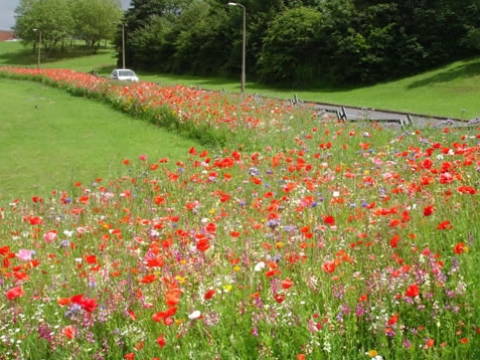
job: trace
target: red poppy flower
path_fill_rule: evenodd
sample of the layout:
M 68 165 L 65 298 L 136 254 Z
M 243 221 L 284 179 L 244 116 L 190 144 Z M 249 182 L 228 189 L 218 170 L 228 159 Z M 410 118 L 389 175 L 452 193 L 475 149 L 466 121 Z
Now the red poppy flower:
M 57 303 L 61 306 L 65 306 L 71 303 L 71 299 L 69 298 L 59 298 L 58 300 L 57 298 Z
M 466 251 L 466 247 L 464 243 L 462 242 L 458 242 L 454 247 L 454 252 L 457 254 L 461 254 Z
M 73 339 L 76 334 L 76 331 L 74 327 L 70 325 L 65 327 L 62 330 L 62 334 L 68 338 L 69 339 Z
M 81 305 L 84 310 L 91 313 L 92 312 L 96 309 L 98 305 L 94 299 L 86 298 L 82 301 Z
M 272 277 L 276 275 L 281 273 L 282 272 L 278 269 L 271 269 L 269 270 L 265 273 L 266 277 Z
M 207 251 L 210 247 L 210 243 L 209 243 L 208 239 L 201 239 L 197 242 L 196 247 L 199 251 L 203 252 Z
M 281 285 L 283 289 L 288 289 L 292 286 L 293 286 L 294 283 L 293 282 L 290 278 L 288 278 L 284 280 Z
M 449 184 L 454 181 L 454 179 L 453 175 L 447 172 L 446 172 L 440 175 L 440 183 L 443 184 Z
M 95 255 L 89 255 L 85 256 L 85 261 L 89 264 L 93 264 L 97 263 L 97 259 Z
M 33 195 L 32 200 L 34 203 L 38 203 L 43 202 L 43 198 L 42 198 L 38 196 L 34 196 Z
M 151 274 L 149 275 L 145 275 L 140 281 L 140 282 L 145 284 L 152 283 L 156 278 L 155 274 Z
M 390 241 L 390 244 L 391 248 L 396 248 L 398 245 L 399 239 L 400 241 L 400 237 L 397 233 L 396 235 L 394 235 Z
M 209 223 L 210 224 L 207 224 L 205 229 L 207 229 L 205 230 L 212 234 L 215 234 L 217 229 L 215 224 L 213 223 Z
M 425 216 L 429 216 L 433 214 L 434 210 L 433 206 L 431 205 L 427 206 L 426 206 L 423 211 L 423 215 Z
M 6 294 L 7 299 L 10 300 L 10 301 L 20 297 L 24 294 L 21 286 L 16 286 L 7 291 Z
M 396 324 L 398 322 L 398 318 L 399 318 L 398 314 L 393 315 L 388 321 L 387 324 L 389 326 Z
M 430 169 L 433 165 L 433 161 L 430 159 L 429 158 L 425 159 L 422 163 L 422 167 L 426 169 Z
M 14 274 L 14 276 L 17 280 L 22 281 L 27 281 L 29 278 L 28 274 L 19 271 L 15 271 Z M 15 270 L 15 269 L 16 268 L 12 269 Z
M 332 261 L 328 262 L 326 262 L 322 265 L 322 269 L 328 273 L 332 273 L 335 269 L 335 263 Z
M 425 344 L 424 348 L 427 349 L 433 346 L 434 346 L 435 342 L 435 340 L 430 338 L 425 340 Z
M 165 313 L 163 312 L 157 312 L 159 313 L 154 313 L 152 316 L 152 320 L 156 322 L 159 322 L 165 319 Z
M 179 289 L 174 289 L 170 290 L 165 294 L 166 298 L 166 304 L 170 307 L 175 307 L 180 301 L 181 290 Z
M 0 255 L 4 256 L 8 254 L 9 252 L 10 254 L 10 247 L 8 246 L 2 246 L 4 247 L 0 247 Z
M 457 191 L 463 194 L 467 194 L 474 195 L 477 193 L 477 190 L 470 186 L 461 186 L 457 188 Z
M 251 181 L 255 184 L 258 185 L 262 183 L 262 180 L 259 178 L 255 177 L 251 177 Z
M 83 300 L 83 296 L 82 294 L 79 294 L 72 296 L 70 299 L 72 303 L 76 304 L 81 305 L 81 304 Z
M 420 293 L 420 291 L 417 284 L 416 283 L 414 284 L 409 286 L 406 291 L 405 294 L 405 296 L 409 297 L 413 297 L 411 298 L 418 296 Z
M 166 341 L 163 333 L 161 336 L 156 339 L 156 343 L 158 344 L 160 348 L 162 348 L 166 345 Z
M 392 219 L 389 224 L 390 227 L 394 227 L 400 224 L 401 222 L 400 220 L 395 218 L 396 219 Z
M 453 225 L 451 225 L 450 220 L 445 220 L 437 226 L 437 229 L 440 230 L 449 230 L 453 228 Z
M 131 309 L 128 310 L 129 316 L 133 321 L 134 321 L 138 320 L 137 319 L 135 312 Z
M 29 219 L 31 225 L 41 225 L 43 222 L 43 220 L 39 217 L 33 217 Z
M 214 294 L 215 296 L 216 290 L 214 289 L 213 289 L 209 290 L 209 291 L 205 293 L 204 298 L 205 300 L 209 300 L 209 299 L 213 298 Z
M 335 224 L 335 220 L 333 216 L 327 215 L 328 216 L 324 216 L 323 219 L 324 223 L 328 224 L 329 225 L 334 226 Z
M 161 196 L 158 195 L 154 197 L 154 203 L 157 205 L 159 205 L 165 202 L 165 199 Z

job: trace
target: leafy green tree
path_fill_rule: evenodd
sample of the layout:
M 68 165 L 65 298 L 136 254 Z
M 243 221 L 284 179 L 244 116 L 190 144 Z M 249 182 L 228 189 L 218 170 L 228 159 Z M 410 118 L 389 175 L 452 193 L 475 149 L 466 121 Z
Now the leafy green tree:
M 327 4 L 325 8 L 332 23 L 324 30 L 330 40 L 331 67 L 329 71 L 329 77 L 333 82 L 369 83 L 412 74 L 466 54 L 458 43 L 465 33 L 459 25 L 459 19 L 453 10 L 452 1 L 408 0 L 387 2 L 379 0 L 338 0 Z
M 186 72 L 199 75 L 207 75 L 223 73 L 228 66 L 228 60 L 232 52 L 232 34 L 226 7 L 215 6 L 206 2 L 196 1 L 178 17 L 175 28 L 174 43 L 175 53 L 173 57 L 173 65 L 172 70 L 178 73 L 182 73 Z M 240 63 L 240 58 L 239 56 L 236 63 Z
M 38 24 L 35 24 L 34 13 L 36 5 L 38 2 L 38 0 L 20 0 L 19 4 L 15 10 L 15 17 L 16 21 L 14 27 L 16 35 L 22 39 L 27 42 L 34 42 L 38 37 L 38 35 L 34 33 L 33 29 L 37 27 Z
M 422 53 L 416 62 L 416 66 L 412 70 L 418 71 L 466 56 L 468 51 L 461 42 L 468 32 L 467 26 L 470 22 L 472 10 L 471 6 L 479 0 L 395 0 L 388 3 L 397 7 L 397 22 L 408 40 L 402 42 L 410 45 L 415 42 L 417 49 L 422 49 Z M 354 0 L 354 4 L 359 11 L 364 11 L 388 2 L 379 0 Z M 408 53 L 401 56 L 407 58 Z
M 141 68 L 149 70 L 164 70 L 167 64 L 171 61 L 172 45 L 169 39 L 171 32 L 172 34 L 173 25 L 171 21 L 164 17 L 156 16 L 152 16 L 149 23 L 143 27 L 131 32 L 129 38 L 129 45 L 127 53 L 134 51 L 134 57 L 130 58 L 130 66 L 137 68 Z M 131 29 L 127 28 L 128 32 Z
M 192 0 L 132 0 L 130 8 L 127 11 L 125 15 L 125 19 L 128 26 L 132 31 L 145 26 L 151 21 L 153 17 L 165 17 L 172 19 L 177 16 L 189 6 Z
M 303 7 L 298 7 L 281 13 L 271 22 L 263 41 L 264 46 L 261 52 L 257 66 L 257 70 L 260 80 L 270 83 L 274 83 L 291 86 L 304 85 L 316 79 L 320 75 L 322 68 L 320 59 L 324 50 L 320 41 L 320 26 L 322 22 L 322 14 L 314 9 Z
M 377 4 L 359 10 L 352 6 L 341 9 L 333 8 L 328 17 L 333 21 L 325 30 L 328 34 L 331 65 L 329 71 L 329 79 L 334 82 L 361 83 L 370 83 L 393 76 L 392 71 L 398 71 L 392 65 L 397 62 L 398 53 L 397 48 L 402 40 L 402 33 L 399 23 L 398 9 L 395 4 Z M 409 56 L 412 54 L 403 54 Z
M 74 29 L 76 36 L 85 40 L 88 48 L 93 49 L 101 40 L 108 39 L 112 39 L 116 29 L 115 23 L 121 20 L 122 14 L 121 3 L 117 0 L 71 0 L 71 7 L 72 15 L 75 24 Z
M 147 49 L 145 48 L 146 44 L 152 44 L 157 35 L 150 32 L 157 28 L 166 29 L 164 20 L 160 21 L 159 18 L 163 18 L 172 24 L 180 14 L 187 9 L 193 0 L 132 0 L 130 8 L 125 12 L 123 20 L 125 27 L 126 62 L 131 67 L 151 66 L 152 60 L 147 57 L 155 57 L 152 52 L 146 55 Z M 119 50 L 119 62 L 121 54 L 121 34 L 119 29 L 115 40 L 115 44 Z M 164 35 L 159 35 L 159 40 Z M 160 49 L 156 45 L 154 49 Z M 146 34 L 141 33 L 146 31 Z
M 455 10 L 456 12 L 461 14 L 463 24 L 466 32 L 465 35 L 461 41 L 462 45 L 467 49 L 472 51 L 472 54 L 478 54 L 480 50 L 480 0 L 459 0 L 460 4 L 458 6 Z
M 16 34 L 28 43 L 35 43 L 38 38 L 38 31 L 41 31 L 42 39 L 42 46 L 48 50 L 58 44 L 68 35 L 72 33 L 74 22 L 67 2 L 63 0 L 21 0 L 15 11 L 16 23 L 14 27 Z

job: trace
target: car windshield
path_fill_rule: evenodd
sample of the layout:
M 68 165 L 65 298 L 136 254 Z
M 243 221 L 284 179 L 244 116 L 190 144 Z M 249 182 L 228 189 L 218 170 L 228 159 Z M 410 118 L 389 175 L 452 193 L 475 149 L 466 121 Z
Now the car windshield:
M 129 70 L 120 70 L 119 72 L 119 76 L 123 77 L 130 76 L 135 76 L 135 73 L 133 71 Z

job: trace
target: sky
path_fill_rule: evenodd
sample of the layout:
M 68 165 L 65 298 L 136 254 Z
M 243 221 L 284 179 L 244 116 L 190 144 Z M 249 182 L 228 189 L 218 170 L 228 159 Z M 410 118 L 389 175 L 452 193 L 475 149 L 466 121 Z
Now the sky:
M 15 24 L 14 11 L 20 2 L 20 0 L 0 0 L 0 30 L 10 30 L 13 25 Z M 123 9 L 127 9 L 130 3 L 130 0 L 121 0 L 122 5 Z

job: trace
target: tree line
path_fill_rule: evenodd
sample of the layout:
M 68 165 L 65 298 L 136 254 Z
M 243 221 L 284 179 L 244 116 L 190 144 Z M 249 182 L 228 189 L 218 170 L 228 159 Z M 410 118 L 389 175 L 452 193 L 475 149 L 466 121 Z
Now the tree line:
M 369 0 L 241 0 L 247 11 L 247 73 L 262 83 L 284 86 L 299 86 L 312 85 L 321 81 L 337 84 L 366 84 L 410 75 L 455 60 L 475 55 L 480 48 L 480 0 L 399 0 L 393 1 Z M 200 75 L 231 75 L 240 73 L 242 44 L 242 7 L 228 5 L 227 0 L 134 0 L 125 15 L 127 52 L 126 56 L 129 66 L 153 71 Z
M 480 47 L 480 0 L 239 0 L 245 8 L 247 16 L 246 67 L 248 76 L 262 83 L 280 86 L 308 86 L 323 82 L 335 84 L 367 84 L 411 75 L 449 62 L 478 54 Z M 129 9 L 122 14 L 117 0 L 21 0 L 17 13 L 16 31 L 18 36 L 35 42 L 36 36 L 32 29 L 39 27 L 46 33 L 50 34 L 49 41 L 53 44 L 67 34 L 73 34 L 86 40 L 92 46 L 101 39 L 113 38 L 118 52 L 118 64 L 122 63 L 121 27 L 112 23 L 120 21 L 124 24 L 126 50 L 125 54 L 127 67 L 157 72 L 206 76 L 213 75 L 231 76 L 241 74 L 243 8 L 229 5 L 228 0 L 132 0 Z M 53 12 L 66 20 L 61 24 L 51 18 Z M 46 11 L 47 4 L 56 11 Z
M 118 25 L 122 18 L 123 12 L 119 0 L 21 0 L 15 11 L 15 17 L 16 21 L 14 27 L 15 34 L 27 44 L 38 44 L 41 35 L 42 46 L 48 51 L 64 46 L 67 39 L 80 39 L 85 41 L 87 48 L 92 50 L 99 45 L 102 40 L 110 40 L 114 38 Z

